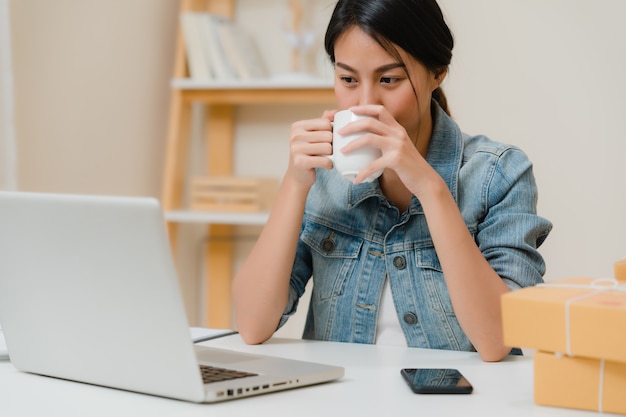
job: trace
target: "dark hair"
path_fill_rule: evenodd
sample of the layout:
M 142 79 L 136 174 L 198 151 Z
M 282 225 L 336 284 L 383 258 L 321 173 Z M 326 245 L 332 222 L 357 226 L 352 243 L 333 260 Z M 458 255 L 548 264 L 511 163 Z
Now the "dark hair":
M 337 39 L 350 28 L 357 26 L 374 39 L 393 56 L 401 61 L 398 51 L 392 45 L 397 45 L 437 75 L 446 71 L 451 61 L 454 42 L 453 36 L 446 23 L 440 8 L 435 0 L 338 0 L 330 20 L 325 37 L 325 49 L 332 63 L 335 63 L 334 45 Z M 439 87 L 434 91 L 432 96 L 449 115 L 450 114 L 443 90 Z

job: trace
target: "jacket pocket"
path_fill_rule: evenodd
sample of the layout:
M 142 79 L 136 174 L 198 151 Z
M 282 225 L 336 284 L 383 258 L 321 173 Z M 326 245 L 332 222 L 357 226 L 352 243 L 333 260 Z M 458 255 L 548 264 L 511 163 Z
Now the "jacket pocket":
M 454 312 L 447 287 L 439 260 L 434 247 L 430 247 L 419 249 L 416 253 L 418 267 L 422 269 L 422 275 L 428 291 L 432 296 L 430 297 L 431 307 L 436 311 L 451 315 L 454 315 Z
M 344 293 L 346 284 L 356 268 L 363 241 L 357 237 L 317 223 L 307 222 L 301 236 L 302 241 L 311 248 L 314 285 L 312 295 L 321 301 L 340 296 Z

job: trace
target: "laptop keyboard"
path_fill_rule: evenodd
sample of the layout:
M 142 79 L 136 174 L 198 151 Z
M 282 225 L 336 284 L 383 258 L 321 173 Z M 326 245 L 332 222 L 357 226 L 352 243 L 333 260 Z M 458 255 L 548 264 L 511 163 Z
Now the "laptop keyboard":
M 204 383 L 208 383 L 243 378 L 253 376 L 257 376 L 258 374 L 228 369 L 210 366 L 200 365 L 200 369 L 202 377 Z

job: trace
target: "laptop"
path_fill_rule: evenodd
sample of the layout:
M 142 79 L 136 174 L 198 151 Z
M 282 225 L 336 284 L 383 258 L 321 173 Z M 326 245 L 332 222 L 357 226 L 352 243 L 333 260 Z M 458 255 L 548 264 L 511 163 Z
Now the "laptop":
M 340 378 L 345 374 L 342 367 L 239 352 L 194 345 L 190 339 L 188 323 L 159 202 L 153 198 L 69 195 L 17 192 L 0 192 L 0 326 L 3 330 L 11 362 L 21 371 L 114 388 L 193 402 L 217 402 L 326 382 Z

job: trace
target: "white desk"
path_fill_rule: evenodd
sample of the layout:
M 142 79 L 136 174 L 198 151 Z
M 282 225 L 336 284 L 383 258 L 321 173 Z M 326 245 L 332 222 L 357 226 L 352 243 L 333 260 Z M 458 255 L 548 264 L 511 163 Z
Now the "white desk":
M 19 372 L 8 361 L 0 361 L 0 415 L 13 417 L 26 416 L 116 416 L 218 416 L 222 417 L 250 415 L 257 416 L 323 417 L 328 416 L 374 416 L 378 417 L 411 415 L 428 416 L 479 416 L 590 417 L 602 414 L 583 411 L 538 406 L 533 403 L 532 361 L 531 357 L 516 357 L 497 363 L 485 363 L 474 353 L 307 341 L 288 339 L 273 339 L 261 346 L 246 346 L 236 334 L 202 344 L 244 351 L 340 365 L 346 368 L 345 378 L 335 382 L 216 404 L 195 404 L 49 378 Z M 459 369 L 474 385 L 474 393 L 469 395 L 418 395 L 412 393 L 399 374 L 402 367 L 447 367 Z

